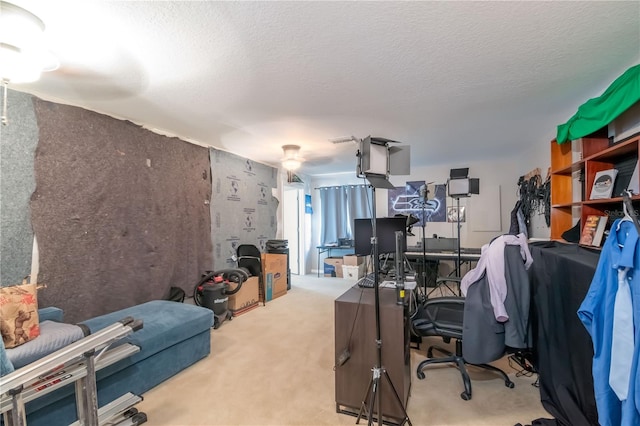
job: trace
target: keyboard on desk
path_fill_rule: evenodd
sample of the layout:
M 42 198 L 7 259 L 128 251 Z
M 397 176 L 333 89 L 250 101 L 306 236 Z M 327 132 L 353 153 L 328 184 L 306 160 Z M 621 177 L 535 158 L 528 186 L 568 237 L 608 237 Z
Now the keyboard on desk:
M 434 249 L 430 248 L 425 250 L 425 254 L 436 253 L 457 253 L 457 250 Z M 460 251 L 461 254 L 481 254 L 481 248 L 461 248 Z M 421 253 L 423 248 L 419 247 L 408 247 L 406 251 L 413 253 Z
M 371 273 L 373 274 L 368 274 L 366 275 L 362 278 L 357 281 L 357 285 L 362 288 L 374 288 L 375 286 L 375 274 Z
M 461 253 L 470 254 L 481 254 L 482 250 L 481 248 L 461 248 Z
M 430 249 L 425 249 L 424 251 L 426 254 L 433 253 L 451 253 L 453 252 L 451 250 L 437 249 L 428 248 Z M 422 253 L 422 248 L 420 247 L 408 247 L 406 251 L 408 252 L 415 253 Z

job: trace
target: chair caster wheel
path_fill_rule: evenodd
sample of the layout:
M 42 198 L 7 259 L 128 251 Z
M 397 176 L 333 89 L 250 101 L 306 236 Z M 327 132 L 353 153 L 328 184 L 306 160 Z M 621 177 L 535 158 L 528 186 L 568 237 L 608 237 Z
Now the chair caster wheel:
M 471 394 L 470 394 L 466 392 L 462 392 L 460 396 L 463 400 L 467 401 L 471 399 Z
M 422 380 L 423 379 L 425 378 L 425 374 L 421 371 L 418 371 L 417 374 L 418 379 Z
M 505 381 L 505 386 L 509 388 L 514 388 L 514 386 L 515 386 L 513 382 L 509 381 Z

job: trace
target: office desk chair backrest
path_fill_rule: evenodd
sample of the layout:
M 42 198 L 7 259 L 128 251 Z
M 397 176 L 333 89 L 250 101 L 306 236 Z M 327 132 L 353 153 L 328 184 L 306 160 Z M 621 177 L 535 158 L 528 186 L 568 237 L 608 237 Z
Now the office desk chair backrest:
M 451 338 L 458 339 L 462 339 L 463 328 L 464 298 L 460 297 L 437 297 L 439 298 L 427 299 L 423 304 L 419 306 L 412 324 L 415 334 L 419 336 L 442 336 L 447 343 Z
M 239 268 L 246 268 L 251 275 L 254 276 L 261 277 L 262 273 L 261 262 L 261 254 L 259 249 L 255 245 L 243 244 L 238 246 L 236 253 L 237 255 L 237 262 Z

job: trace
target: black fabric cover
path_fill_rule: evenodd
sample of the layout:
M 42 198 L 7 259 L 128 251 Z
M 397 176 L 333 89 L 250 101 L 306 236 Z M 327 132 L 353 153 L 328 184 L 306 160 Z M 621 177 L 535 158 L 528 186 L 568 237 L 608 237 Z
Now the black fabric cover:
M 579 219 L 577 223 L 574 227 L 571 228 L 566 231 L 561 235 L 564 240 L 571 243 L 578 243 L 580 239 L 581 233 L 581 222 Z
M 592 375 L 593 346 L 589 335 L 577 316 L 577 311 L 588 291 L 599 259 L 599 251 L 585 248 L 574 244 L 566 244 L 557 242 L 530 243 L 530 250 L 534 260 L 530 270 L 532 297 L 531 320 L 533 324 L 534 346 L 534 365 L 539 372 L 541 401 L 545 409 L 556 418 L 559 424 L 568 426 L 583 425 L 598 425 Z
M 39 246 L 40 260 L 39 281 L 46 284 L 47 288 L 39 292 L 39 306 L 57 306 L 64 309 L 66 322 L 76 322 L 152 300 L 167 298 L 171 285 L 190 290 L 203 271 L 212 269 L 209 200 L 211 192 L 209 150 L 174 138 L 158 135 L 133 124 L 79 108 L 36 100 L 35 106 L 39 130 L 39 143 L 35 157 L 36 189 L 31 199 L 32 222 Z

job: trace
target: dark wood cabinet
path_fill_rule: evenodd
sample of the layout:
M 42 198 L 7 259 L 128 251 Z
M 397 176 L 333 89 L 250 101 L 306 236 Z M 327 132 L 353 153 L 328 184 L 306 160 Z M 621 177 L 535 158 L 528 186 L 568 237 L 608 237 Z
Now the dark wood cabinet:
M 363 400 L 367 395 L 367 389 L 373 375 L 372 370 L 377 362 L 375 308 L 374 289 L 353 287 L 335 300 L 335 355 L 336 359 L 335 380 L 336 411 L 351 414 L 359 412 Z M 406 307 L 396 303 L 396 293 L 394 289 L 382 288 L 379 290 L 380 302 L 380 331 L 382 346 L 382 366 L 386 371 L 404 406 L 400 407 L 386 379 L 381 378 L 380 392 L 383 418 L 396 422 L 403 419 L 409 396 L 411 382 L 409 318 Z M 351 355 L 348 361 L 341 366 L 337 366 L 337 361 L 341 353 L 348 348 Z

